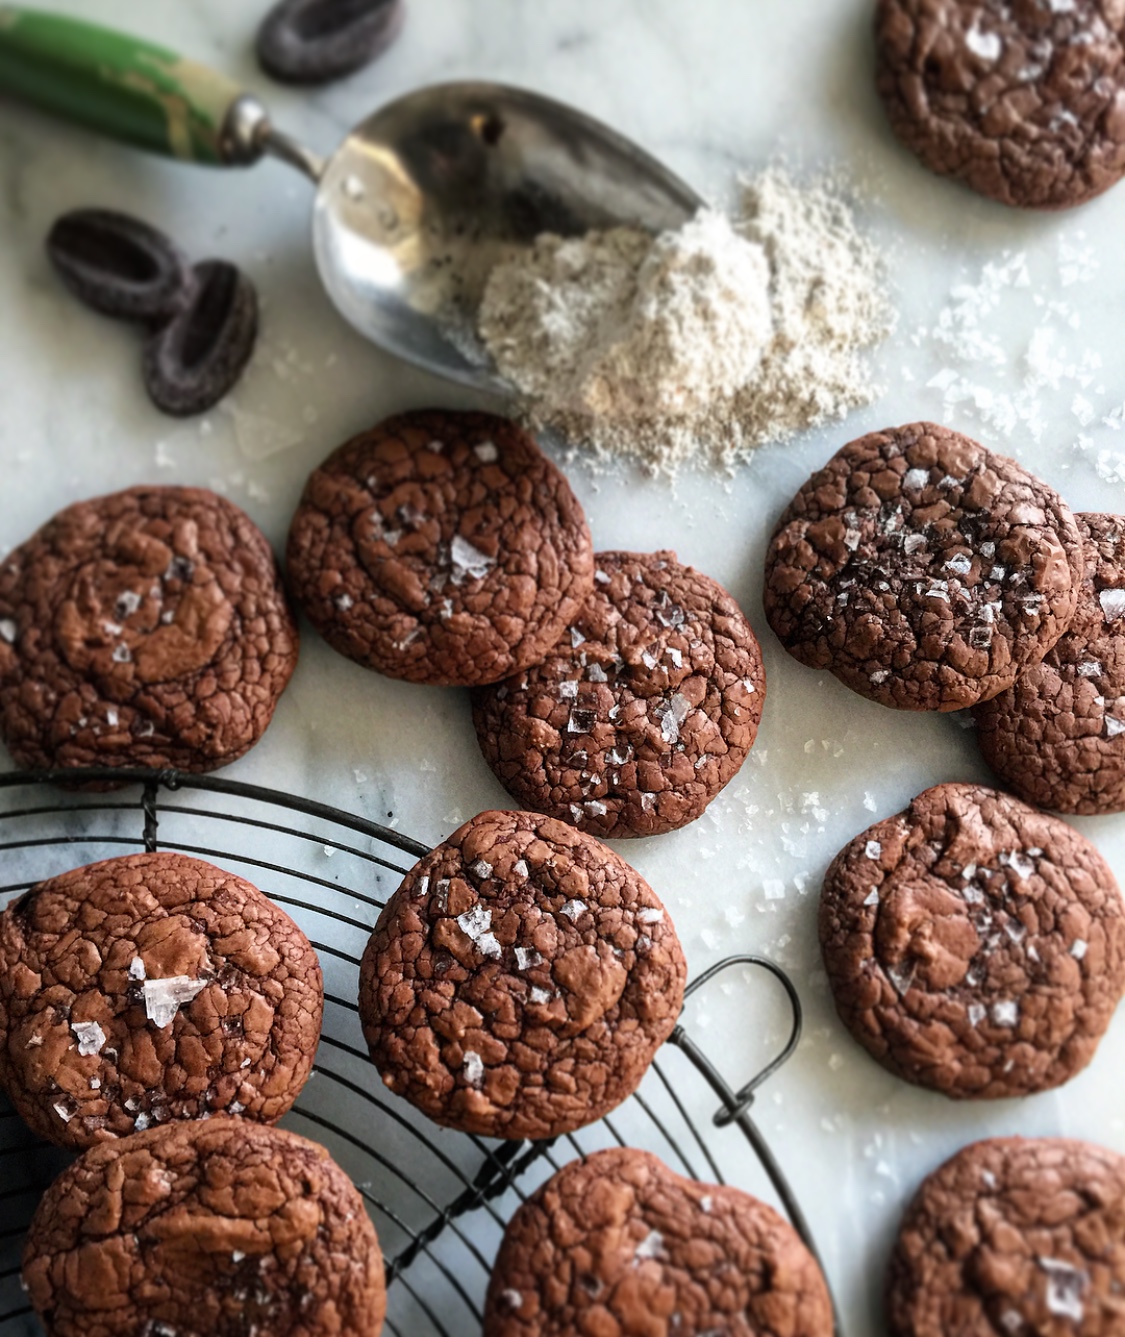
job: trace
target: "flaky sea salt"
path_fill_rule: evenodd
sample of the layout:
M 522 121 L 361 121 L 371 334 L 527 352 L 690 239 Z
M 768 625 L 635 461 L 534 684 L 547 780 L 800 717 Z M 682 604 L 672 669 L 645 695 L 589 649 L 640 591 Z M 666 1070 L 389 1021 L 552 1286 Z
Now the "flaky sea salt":
M 163 1028 L 171 1024 L 181 1005 L 190 1002 L 206 987 L 207 981 L 202 979 L 191 979 L 188 975 L 145 980 L 143 991 L 147 1019 L 159 1028 Z
M 99 1053 L 106 1043 L 106 1036 L 98 1021 L 71 1021 L 71 1028 L 77 1040 L 77 1051 L 80 1056 L 91 1056 Z
M 456 922 L 462 930 L 484 956 L 496 958 L 500 957 L 502 950 L 498 941 L 490 930 L 492 915 L 491 910 L 479 903 L 458 916 Z

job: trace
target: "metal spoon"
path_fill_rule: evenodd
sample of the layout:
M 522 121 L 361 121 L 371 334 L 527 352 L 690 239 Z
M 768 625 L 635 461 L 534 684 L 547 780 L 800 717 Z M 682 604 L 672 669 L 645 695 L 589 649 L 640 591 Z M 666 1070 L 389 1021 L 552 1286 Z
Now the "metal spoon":
M 312 226 L 315 261 L 328 294 L 349 323 L 384 350 L 448 379 L 504 395 L 512 393 L 474 339 L 475 314 L 487 276 L 498 259 L 547 231 L 568 235 L 623 224 L 655 232 L 682 225 L 703 203 L 691 188 L 631 142 L 573 108 L 528 91 L 484 82 L 449 83 L 423 88 L 387 104 L 355 127 L 331 156 L 324 160 L 275 128 L 263 103 L 221 76 L 146 42 L 71 18 L 0 4 L 0 90 L 122 140 L 184 159 L 216 165 L 249 165 L 268 153 L 299 169 L 317 184 Z

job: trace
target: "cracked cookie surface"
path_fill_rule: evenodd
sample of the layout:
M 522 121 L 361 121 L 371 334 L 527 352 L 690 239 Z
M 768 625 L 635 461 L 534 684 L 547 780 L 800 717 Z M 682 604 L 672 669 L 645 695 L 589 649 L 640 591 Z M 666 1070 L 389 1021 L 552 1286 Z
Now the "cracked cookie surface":
M 473 719 L 482 753 L 505 788 L 521 803 L 604 838 L 668 832 L 694 820 L 737 772 L 754 741 L 765 698 L 765 677 L 758 642 L 736 602 L 717 582 L 677 562 L 673 552 L 649 553 L 606 552 L 595 554 L 595 588 L 563 636 L 542 662 L 495 686 L 478 689 L 473 696 Z
M 261 738 L 297 662 L 298 636 L 269 543 L 248 517 L 225 499 L 201 488 L 137 487 L 76 504 L 59 513 L 0 564 L 0 734 L 19 767 L 115 765 L 208 771 L 235 761 Z
M 942 784 L 922 792 L 904 812 L 868 827 L 837 855 L 825 877 L 819 912 L 820 943 L 837 1011 L 854 1038 L 888 1071 L 954 1098 L 1006 1098 L 1058 1087 L 1089 1063 L 1125 989 L 1125 906 L 1112 873 L 1096 849 L 1069 825 L 996 790 L 964 784 Z
M 805 483 L 779 520 L 767 551 L 764 602 L 767 619 L 785 648 L 806 666 L 828 670 L 853 691 L 884 705 L 911 710 L 959 710 L 1001 693 L 1049 651 L 1074 615 L 1083 574 L 1082 540 L 1072 513 L 1053 489 L 1014 462 L 947 428 L 924 422 L 872 433 L 847 444 Z
M 821 1271 L 794 1229 L 772 1209 L 740 1190 L 696 1182 L 675 1174 L 653 1154 L 628 1148 L 613 1148 L 570 1163 L 549 1180 L 512 1216 L 494 1266 L 485 1308 L 484 1337 L 569 1337 L 574 1333 L 642 1337 L 832 1337 L 832 1306 Z
M 1125 1328 L 1125 1156 L 1092 1144 L 1060 1138 L 998 1138 L 974 1143 L 958 1152 L 923 1182 L 902 1221 L 886 1276 L 885 1307 L 890 1337 L 993 1337 L 1005 1333 L 1015 1337 L 1117 1337 Z
M 1125 2 L 1121 0 L 879 0 L 876 8 L 877 86 L 894 133 L 931 171 L 960 179 L 983 195 L 1016 207 L 1058 209 L 1075 206 L 1101 193 L 1125 176 Z
M 290 1108 L 308 1077 L 319 1038 L 323 1004 L 322 975 L 315 951 L 299 927 L 251 883 L 199 860 L 175 853 L 158 852 L 126 856 L 83 867 L 39 884 L 8 905 L 0 917 L 0 1082 L 29 1127 L 52 1142 L 76 1149 L 169 1121 L 197 1119 L 227 1111 L 272 1124 Z
M 224 1115 L 207 1121 L 156 1128 L 88 1150 L 50 1186 L 33 1217 L 23 1258 L 23 1281 L 50 1337 L 307 1337 L 378 1337 L 385 1313 L 384 1267 L 376 1234 L 359 1193 L 323 1147 L 288 1132 Z
M 339 447 L 309 478 L 289 533 L 287 566 L 294 594 L 313 624 L 335 650 L 365 666 L 397 679 L 443 685 L 472 685 L 495 681 L 540 659 L 559 638 L 593 585 L 593 550 L 584 515 L 564 476 L 519 425 L 491 414 L 437 410 L 412 412 L 391 418 Z
M 595 839 L 553 819 L 532 813 L 488 811 L 475 816 L 416 865 L 383 909 L 363 957 L 360 978 L 360 1016 L 372 1057 L 386 1084 L 438 1123 L 479 1134 L 507 1138 L 552 1138 L 597 1120 L 632 1093 L 679 1017 L 686 975 L 684 955 L 670 919 L 650 886 L 618 856 Z
M 977 742 L 986 761 L 1003 782 L 1026 801 L 1067 813 L 1098 814 L 1125 811 L 1125 519 L 1106 514 L 1080 514 L 1075 517 L 1083 535 L 1086 573 L 1073 621 L 1042 662 L 1021 675 L 1010 689 L 974 709 Z

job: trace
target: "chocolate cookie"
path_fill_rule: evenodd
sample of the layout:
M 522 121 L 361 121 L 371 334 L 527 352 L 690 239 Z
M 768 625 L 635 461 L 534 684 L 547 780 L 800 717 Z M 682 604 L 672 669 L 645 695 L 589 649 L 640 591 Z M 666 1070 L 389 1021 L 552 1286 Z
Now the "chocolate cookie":
M 495 686 L 478 689 L 473 696 L 473 718 L 483 755 L 506 789 L 522 804 L 602 836 L 649 835 L 672 830 L 694 820 L 737 772 L 754 741 L 765 697 L 765 678 L 759 647 L 750 626 L 732 597 L 713 580 L 677 562 L 673 552 L 642 554 L 610 552 L 596 554 L 595 588 L 565 635 L 541 663 Z
M 296 924 L 249 882 L 196 859 L 164 852 L 112 858 L 42 882 L 8 905 L 0 918 L 0 1082 L 27 1123 L 45 1139 L 70 1147 L 83 1147 L 170 1120 L 203 1118 L 224 1111 L 271 1123 L 288 1111 L 310 1074 L 323 1010 L 322 976 L 314 949 Z
M 483 1329 L 485 1337 L 569 1337 L 576 1333 L 650 1337 L 832 1337 L 833 1321 L 830 1299 L 818 1265 L 793 1228 L 769 1207 L 737 1189 L 700 1183 L 675 1174 L 653 1154 L 628 1148 L 613 1148 L 570 1163 L 548 1180 L 512 1217 L 496 1260 L 487 1297 Z
M 838 854 L 826 873 L 819 914 L 820 941 L 837 1011 L 852 1034 L 888 1071 L 954 1098 L 1004 1098 L 1042 1091 L 1062 1084 L 1088 1064 L 1125 988 L 1125 907 L 1112 873 L 1095 848 L 1070 826 L 995 790 L 964 784 L 942 784 L 922 792 L 904 812 L 869 827 Z
M 360 1016 L 373 1059 L 389 1089 L 404 1096 L 437 1123 L 483 1135 L 516 1139 L 554 1137 L 598 1120 L 632 1093 L 676 1022 L 684 999 L 685 961 L 674 927 L 653 891 L 633 869 L 600 842 L 550 818 L 525 812 L 481 812 L 415 865 L 382 911 L 364 955 L 360 975 Z
M 267 540 L 244 513 L 220 496 L 198 488 L 144 486 L 73 505 L 58 514 L 0 564 L 0 734 L 18 765 L 29 767 L 116 765 L 208 771 L 235 761 L 261 737 L 297 662 L 298 635 Z
M 1067 631 L 1041 662 L 1024 673 L 1010 689 L 974 709 L 978 742 L 985 760 L 1008 787 L 1029 802 L 1069 813 L 1095 814 L 1125 811 L 1125 620 L 1125 519 L 1111 515 L 1083 514 L 1075 516 L 1085 540 L 1085 579 L 1080 591 L 1077 611 Z
M 419 411 L 391 418 L 341 446 L 310 476 L 292 524 L 288 546 L 288 572 L 297 600 L 331 646 L 356 662 L 392 677 L 433 684 L 472 685 L 493 682 L 542 658 L 570 623 L 593 585 L 593 549 L 583 512 L 562 474 L 544 457 L 529 434 L 510 421 L 490 414 L 450 411 Z
M 1125 175 L 1125 9 L 1118 0 L 880 0 L 876 9 L 877 85 L 895 135 L 933 171 L 960 179 L 981 194 L 1013 206 L 1056 210 L 1077 205 L 1104 191 Z
M 1072 514 L 1058 494 L 1017 464 L 944 427 L 918 423 L 867 435 L 845 446 L 803 486 L 781 517 L 767 552 L 764 602 L 767 619 L 785 647 L 805 665 L 828 670 L 857 693 L 888 706 L 916 710 L 957 710 L 999 694 L 1046 654 L 1064 632 L 1074 613 L 1083 574 L 1082 541 Z
M 956 1154 L 923 1182 L 905 1214 L 887 1272 L 885 1302 L 890 1337 L 1064 1337 L 1119 1337 L 1125 1330 L 1125 1157 L 1096 1145 L 1058 1138 L 1002 1138 L 973 1143 Z
M 33 1217 L 23 1258 L 24 1283 L 49 1337 L 229 1337 L 253 1334 L 272 1337 L 378 1337 L 385 1313 L 384 1267 L 376 1234 L 359 1193 L 323 1147 L 285 1131 L 219 1115 L 206 1122 L 156 1128 L 92 1148 L 65 1170 L 48 1190 Z

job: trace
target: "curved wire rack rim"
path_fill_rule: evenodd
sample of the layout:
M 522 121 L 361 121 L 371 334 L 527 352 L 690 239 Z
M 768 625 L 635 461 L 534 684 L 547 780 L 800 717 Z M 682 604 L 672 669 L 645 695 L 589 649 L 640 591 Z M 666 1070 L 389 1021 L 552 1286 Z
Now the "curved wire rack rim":
M 430 852 L 430 847 L 380 823 L 310 799 L 248 783 L 170 769 L 100 766 L 0 772 L 0 790 L 39 785 L 54 785 L 74 800 L 36 810 L 47 815 L 90 808 L 94 793 L 138 784 L 142 790 L 139 807 L 144 817 L 143 844 L 148 852 L 157 849 L 159 814 L 158 791 L 196 790 L 283 808 L 362 834 L 419 858 Z M 781 1051 L 735 1092 L 679 1022 L 667 1040 L 688 1058 L 723 1103 L 712 1119 L 716 1126 L 737 1125 L 746 1137 L 771 1182 L 793 1226 L 824 1272 L 811 1230 L 784 1173 L 749 1114 L 757 1089 L 783 1066 L 799 1044 L 804 1018 L 797 990 L 783 969 L 768 958 L 745 953 L 721 959 L 691 981 L 685 990 L 685 1001 L 719 974 L 738 965 L 765 970 L 785 989 L 793 1019 L 789 1037 Z M 492 1196 L 496 1189 L 478 1180 L 464 1196 L 474 1192 L 478 1202 Z M 514 1144 L 532 1148 L 528 1157 L 511 1157 L 515 1165 L 536 1160 L 536 1144 Z M 829 1290 L 834 1316 L 834 1333 L 839 1337 L 841 1332 L 834 1298 Z M 458 1201 L 447 1220 L 460 1214 Z M 106 805 L 128 809 L 130 804 Z M 0 1315 L 0 1323 L 13 1315 Z M 483 1177 L 487 1164 L 478 1173 Z

